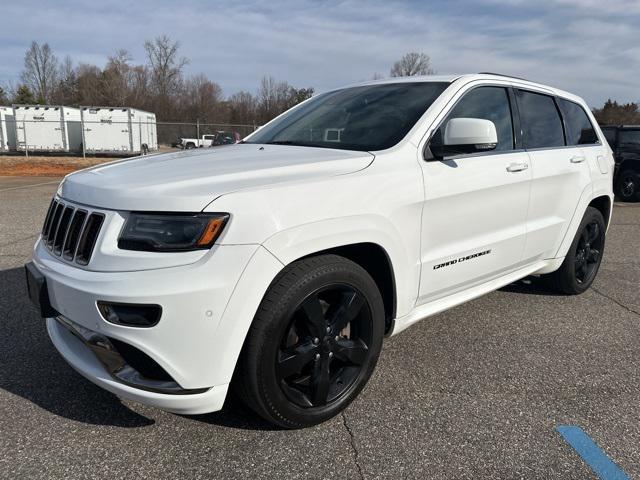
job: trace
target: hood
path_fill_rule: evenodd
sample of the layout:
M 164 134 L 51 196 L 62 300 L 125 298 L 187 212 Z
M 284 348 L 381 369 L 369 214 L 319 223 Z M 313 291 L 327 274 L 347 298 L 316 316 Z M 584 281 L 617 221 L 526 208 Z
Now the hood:
M 351 173 L 367 167 L 375 157 L 371 153 L 306 147 L 274 145 L 239 144 L 202 150 L 178 152 L 147 156 L 118 161 L 79 171 L 66 177 L 59 190 L 59 195 L 67 200 L 105 209 L 148 211 L 176 211 L 195 212 L 201 210 L 217 197 L 237 190 L 268 186 L 286 182 L 302 181 Z

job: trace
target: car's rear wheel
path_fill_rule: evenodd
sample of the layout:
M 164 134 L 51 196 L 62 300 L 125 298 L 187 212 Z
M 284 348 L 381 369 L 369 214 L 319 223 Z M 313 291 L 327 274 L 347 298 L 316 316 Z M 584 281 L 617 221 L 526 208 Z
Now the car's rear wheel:
M 570 295 L 580 294 L 587 290 L 593 282 L 597 274 L 604 251 L 606 226 L 601 212 L 593 207 L 588 207 L 570 248 L 560 268 L 547 276 L 550 285 L 559 292 Z
M 640 175 L 634 171 L 629 169 L 621 172 L 616 182 L 615 189 L 616 196 L 623 201 L 630 201 L 637 200 L 640 196 Z
M 188 142 L 187 144 L 186 142 L 185 149 L 193 149 L 195 148 L 195 144 L 192 142 Z
M 345 258 L 333 255 L 324 255 L 297 261 L 285 269 L 273 282 L 263 300 L 255 317 L 240 358 L 234 381 L 240 395 L 253 410 L 272 423 L 285 428 L 297 428 L 314 425 L 333 417 L 347 407 L 365 385 L 374 370 L 380 352 L 384 330 L 384 308 L 381 296 L 374 281 L 364 269 Z

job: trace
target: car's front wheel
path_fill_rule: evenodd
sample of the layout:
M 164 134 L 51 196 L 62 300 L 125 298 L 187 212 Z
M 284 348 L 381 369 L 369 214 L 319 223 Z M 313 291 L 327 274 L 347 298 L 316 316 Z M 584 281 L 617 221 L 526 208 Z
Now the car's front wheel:
M 560 268 L 547 276 L 550 286 L 558 292 L 570 295 L 580 294 L 587 290 L 593 282 L 599 269 L 604 251 L 606 226 L 604 219 L 600 211 L 592 207 L 588 207 L 566 256 Z
M 323 255 L 300 260 L 290 265 L 273 281 L 260 306 L 248 334 L 239 362 L 234 381 L 240 395 L 253 410 L 272 423 L 285 428 L 299 428 L 314 425 L 333 417 L 347 407 L 364 386 L 374 370 L 381 348 L 384 331 L 384 307 L 380 293 L 373 279 L 363 268 L 347 259 L 334 255 Z

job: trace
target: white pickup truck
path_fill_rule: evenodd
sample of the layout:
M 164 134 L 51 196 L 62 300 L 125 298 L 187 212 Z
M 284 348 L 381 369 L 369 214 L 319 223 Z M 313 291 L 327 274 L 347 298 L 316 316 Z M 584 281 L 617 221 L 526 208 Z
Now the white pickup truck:
M 189 149 L 205 147 L 210 147 L 220 145 L 238 143 L 240 140 L 240 135 L 236 132 L 219 131 L 214 134 L 204 134 L 200 139 L 196 138 L 180 138 L 177 145 L 183 149 Z

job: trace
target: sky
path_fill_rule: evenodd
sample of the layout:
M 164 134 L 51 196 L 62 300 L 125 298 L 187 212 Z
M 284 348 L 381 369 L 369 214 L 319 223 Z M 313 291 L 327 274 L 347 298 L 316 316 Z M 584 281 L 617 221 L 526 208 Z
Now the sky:
M 76 0 L 14 1 L 5 0 L 1 8 L 4 20 L 0 35 L 0 84 L 18 83 L 25 51 L 32 41 L 48 42 L 60 60 L 68 54 L 76 61 L 104 66 L 109 55 L 121 48 L 128 49 L 137 64 L 145 62 L 143 42 L 165 33 L 180 42 L 182 55 L 190 60 L 185 73 L 206 75 L 220 85 L 227 96 L 241 90 L 256 91 L 261 76 L 269 75 L 298 87 L 314 87 L 317 92 L 371 78 L 375 73 L 388 76 L 391 65 L 405 53 L 412 51 L 423 52 L 430 56 L 433 68 L 441 74 L 491 71 L 522 77 L 564 89 L 581 96 L 593 107 L 600 106 L 608 97 L 623 102 L 640 101 L 640 0 L 475 0 L 412 1 L 256 0 L 250 2 L 189 0 L 83 1 Z

